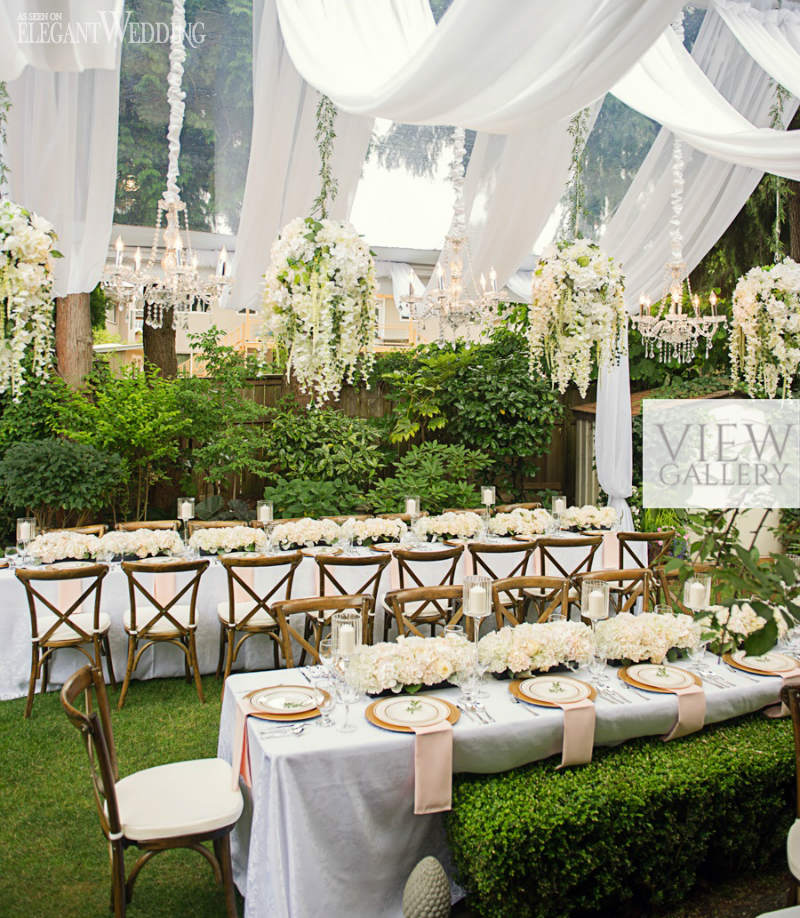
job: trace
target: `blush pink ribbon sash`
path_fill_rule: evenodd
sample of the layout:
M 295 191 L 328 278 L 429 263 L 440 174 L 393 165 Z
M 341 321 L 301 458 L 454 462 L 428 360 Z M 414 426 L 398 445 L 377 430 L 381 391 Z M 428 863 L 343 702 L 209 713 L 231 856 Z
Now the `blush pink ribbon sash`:
M 580 701 L 557 705 L 562 709 L 564 717 L 563 724 L 562 759 L 558 768 L 591 762 L 594 744 L 596 714 L 594 702 L 588 698 Z
M 238 581 L 234 580 L 233 590 L 234 596 L 234 603 L 249 602 L 255 605 L 253 598 L 243 587 Z M 254 568 L 250 567 L 234 568 L 236 574 L 246 585 L 252 589 L 254 585 Z
M 415 785 L 414 813 L 418 815 L 449 811 L 452 804 L 452 782 L 453 736 L 452 726 L 447 720 L 433 725 L 414 728 L 415 736 L 414 763 Z
M 246 786 L 251 788 L 252 784 L 249 750 L 249 744 L 246 724 L 248 715 L 256 713 L 257 709 L 251 705 L 246 697 L 235 697 L 236 706 L 234 728 L 234 736 L 232 746 L 232 776 L 234 789 L 238 788 L 240 775 Z
M 703 688 L 697 685 L 693 685 L 685 688 L 677 689 L 671 692 L 677 696 L 678 706 L 678 715 L 675 723 L 669 732 L 661 738 L 665 741 L 684 736 L 702 729 L 705 721 L 706 699 Z
M 158 602 L 165 606 L 175 595 L 176 591 L 176 577 L 174 572 L 166 572 L 162 573 L 155 573 L 153 576 L 153 585 L 152 594 L 154 598 Z
M 58 580 L 57 602 L 58 608 L 62 613 L 71 607 L 73 603 L 77 601 L 82 594 L 84 588 L 82 579 Z M 83 610 L 80 607 L 75 610 L 77 614 Z
M 775 718 L 789 716 L 790 711 L 782 701 L 768 706 L 763 709 L 765 716 Z M 786 672 L 778 674 L 776 673 L 770 675 L 779 675 L 781 679 L 781 688 L 787 685 L 795 686 L 800 684 L 800 667 Z
M 602 565 L 603 569 L 611 570 L 618 569 L 619 565 L 619 544 L 616 532 L 605 532 L 602 537 Z

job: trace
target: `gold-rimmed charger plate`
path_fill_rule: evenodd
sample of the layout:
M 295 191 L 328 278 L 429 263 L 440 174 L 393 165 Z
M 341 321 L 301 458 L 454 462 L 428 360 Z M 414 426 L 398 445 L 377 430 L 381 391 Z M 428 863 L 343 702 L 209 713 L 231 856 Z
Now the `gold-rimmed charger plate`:
M 737 652 L 724 654 L 723 659 L 732 667 L 752 674 L 764 676 L 777 676 L 791 671 L 800 667 L 800 662 L 785 654 L 771 651 L 759 658 L 748 657 L 742 650 Z M 766 663 L 773 661 L 777 664 L 773 668 L 759 667 L 747 663 L 743 660 L 761 659 Z
M 289 711 L 285 713 L 277 713 L 266 710 L 253 711 L 250 715 L 262 719 L 281 722 L 305 720 L 320 716 L 321 711 L 315 706 L 301 711 Z M 245 696 L 252 704 L 255 697 L 266 692 L 274 693 L 281 690 L 294 692 L 299 691 L 310 695 L 314 690 L 311 686 L 289 685 L 279 685 L 277 686 L 266 686 L 249 692 Z M 329 694 L 324 690 L 320 689 L 327 698 Z
M 304 547 L 299 549 L 304 556 L 309 557 L 313 557 L 320 554 L 337 555 L 341 554 L 342 549 L 337 546 L 319 545 L 308 547 Z
M 623 681 L 637 688 L 652 692 L 674 694 L 677 689 L 688 687 L 686 683 L 681 685 L 666 687 L 658 686 L 637 680 L 629 674 L 629 669 L 632 667 L 624 666 L 618 670 L 618 677 Z M 695 674 L 681 668 L 667 664 L 666 668 L 677 670 L 684 674 L 695 684 L 702 687 L 703 683 L 701 678 Z M 648 665 L 657 666 L 657 664 L 646 664 Z M 638 666 L 643 664 L 633 664 Z
M 593 701 L 597 698 L 597 691 L 592 685 L 572 677 L 550 676 L 541 676 L 524 679 L 512 680 L 509 684 L 509 690 L 512 695 L 524 703 L 547 707 L 560 707 L 564 703 L 578 702 L 587 698 Z M 538 683 L 542 685 L 551 684 L 555 682 L 570 683 L 581 687 L 579 697 L 575 697 L 561 701 L 549 701 L 542 697 L 529 695 L 521 688 L 527 683 Z
M 412 727 L 386 721 L 381 719 L 375 712 L 379 706 L 388 700 L 384 698 L 378 698 L 366 707 L 365 716 L 368 721 L 379 728 L 394 732 L 413 733 Z M 444 699 L 433 696 L 420 696 L 419 701 L 425 699 L 433 701 L 447 709 L 446 720 L 453 725 L 460 719 L 460 711 L 452 704 Z M 414 696 L 403 696 L 410 702 L 414 700 Z

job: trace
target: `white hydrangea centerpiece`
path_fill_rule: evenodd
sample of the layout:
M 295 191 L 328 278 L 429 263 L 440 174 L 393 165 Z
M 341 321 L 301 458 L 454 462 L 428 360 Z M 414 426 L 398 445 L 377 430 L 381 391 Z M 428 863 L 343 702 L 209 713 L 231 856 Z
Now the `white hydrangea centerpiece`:
M 595 244 L 583 239 L 572 243 L 560 243 L 546 251 L 534 272 L 528 334 L 531 369 L 532 375 L 548 370 L 554 387 L 564 394 L 570 382 L 574 381 L 582 397 L 586 394 L 595 357 L 599 366 L 613 364 L 627 349 L 627 315 L 624 302 L 624 277 L 612 259 Z
M 64 560 L 81 560 L 91 558 L 96 554 L 100 541 L 97 536 L 65 530 L 58 530 L 38 535 L 28 546 L 28 555 L 44 564 L 49 564 Z
M 628 663 L 651 662 L 655 664 L 663 663 L 670 655 L 674 656 L 697 647 L 701 634 L 701 624 L 690 615 L 645 613 L 635 615 L 626 612 L 596 623 L 596 637 L 597 648 L 608 660 Z
M 560 525 L 563 530 L 580 531 L 610 530 L 618 523 L 618 513 L 613 507 L 599 507 L 592 505 L 585 505 L 581 507 L 574 506 L 568 508 L 560 515 Z
M 199 551 L 212 554 L 235 551 L 260 551 L 266 547 L 267 539 L 264 531 L 247 526 L 233 526 L 225 527 L 200 528 L 193 533 L 189 540 L 190 547 L 195 548 Z
M 466 540 L 475 538 L 482 526 L 482 520 L 479 515 L 470 511 L 462 512 L 454 512 L 450 511 L 439 515 L 422 517 L 415 521 L 413 528 L 414 533 L 418 538 L 429 541 L 448 540 Z
M 735 383 L 742 382 L 750 396 L 774 398 L 779 390 L 784 399 L 789 393 L 793 380 L 800 370 L 800 264 L 788 258 L 778 263 L 767 267 L 754 267 L 738 280 L 732 299 L 733 326 L 729 344 L 732 378 Z
M 263 306 L 267 336 L 262 339 L 262 348 L 271 343 L 278 359 L 285 359 L 287 376 L 294 374 L 302 391 L 321 401 L 337 396 L 344 381 L 352 382 L 358 367 L 368 374 L 374 360 L 373 345 L 375 322 L 376 285 L 373 260 L 368 247 L 351 224 L 309 217 L 295 219 L 284 228 L 271 247 L 271 262 L 266 272 Z
M 0 344 L 0 392 L 11 391 L 17 399 L 24 384 L 28 365 L 33 376 L 39 378 L 46 376 L 52 363 L 54 327 L 52 295 L 52 257 L 62 257 L 53 247 L 56 235 L 50 223 L 9 200 L 2 200 L 0 204 L 0 300 L 2 304 L 2 340 Z
M 582 623 L 566 621 L 539 623 L 523 623 L 513 627 L 507 626 L 486 635 L 479 641 L 479 658 L 490 672 L 517 675 L 528 675 L 534 672 L 542 672 L 571 661 L 576 661 L 582 665 L 590 662 L 593 656 L 593 639 L 591 629 Z
M 179 554 L 184 546 L 178 533 L 172 530 L 152 530 L 144 528 L 128 532 L 118 531 L 108 532 L 99 539 L 98 552 L 124 558 L 134 558 L 142 559 L 153 556 Z
M 553 524 L 554 520 L 549 512 L 540 508 L 530 510 L 523 508 L 518 508 L 507 513 L 498 513 L 489 520 L 489 531 L 495 536 L 512 536 L 517 535 L 526 537 L 541 534 L 547 532 Z
M 407 532 L 407 527 L 404 521 L 400 519 L 387 519 L 375 517 L 364 520 L 349 519 L 341 527 L 341 535 L 351 539 L 354 544 L 362 546 L 369 546 L 377 544 L 399 542 Z
M 290 550 L 300 548 L 310 548 L 321 545 L 333 545 L 341 536 L 341 527 L 332 520 L 315 520 L 307 517 L 297 521 L 281 523 L 273 528 L 270 535 L 271 542 L 283 550 Z

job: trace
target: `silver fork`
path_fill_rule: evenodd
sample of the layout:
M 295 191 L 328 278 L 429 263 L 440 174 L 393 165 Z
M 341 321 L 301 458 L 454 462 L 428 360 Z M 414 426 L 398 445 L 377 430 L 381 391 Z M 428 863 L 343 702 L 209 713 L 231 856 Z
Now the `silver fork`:
M 473 706 L 477 712 L 485 717 L 487 723 L 494 723 L 495 719 L 483 703 L 479 701 L 473 702 Z
M 469 708 L 461 702 L 456 702 L 456 706 L 459 710 L 473 721 L 478 723 L 482 723 L 476 712 Z
M 540 716 L 540 712 L 535 709 L 534 707 L 523 702 L 515 696 L 512 695 L 510 696 L 512 703 L 522 705 L 523 709 L 525 710 L 533 716 L 537 717 Z

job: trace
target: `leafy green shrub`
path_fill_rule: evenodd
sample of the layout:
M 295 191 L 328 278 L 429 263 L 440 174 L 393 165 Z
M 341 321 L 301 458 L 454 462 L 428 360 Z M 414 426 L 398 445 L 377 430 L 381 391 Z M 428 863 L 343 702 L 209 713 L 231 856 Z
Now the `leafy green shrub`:
M 409 495 L 419 495 L 423 509 L 431 513 L 437 513 L 448 507 L 476 507 L 479 503 L 479 492 L 469 480 L 477 470 L 485 466 L 487 458 L 483 453 L 457 445 L 439 443 L 434 441 L 414 446 L 396 462 L 393 476 L 381 479 L 367 495 L 367 501 L 375 512 L 402 512 L 405 508 L 405 498 Z
M 39 525 L 46 528 L 80 522 L 87 515 L 109 505 L 111 496 L 119 487 L 122 476 L 122 463 L 118 454 L 101 451 L 90 445 L 55 438 L 22 442 L 10 447 L 0 462 L 0 488 L 8 504 L 34 512 Z
M 266 431 L 266 451 L 272 465 L 271 472 L 273 478 L 300 478 L 332 481 L 340 478 L 358 488 L 367 488 L 384 462 L 384 457 L 379 448 L 380 434 L 375 425 L 366 419 L 350 417 L 333 408 L 310 407 L 303 409 L 292 399 L 287 399 L 274 410 L 271 424 Z
M 363 508 L 363 497 L 353 485 L 343 479 L 323 480 L 297 478 L 292 480 L 278 479 L 275 484 L 265 489 L 264 498 L 273 503 L 274 514 L 276 518 L 317 517 L 352 513 Z
M 34 440 L 45 439 L 55 435 L 58 425 L 62 406 L 74 396 L 60 377 L 54 375 L 43 382 L 29 381 L 22 390 L 18 401 L 14 401 L 8 393 L 2 397 L 2 415 L 0 419 L 0 455 L 4 454 L 8 447 L 22 440 Z
M 459 775 L 454 778 L 452 810 L 445 819 L 460 883 L 468 890 L 470 907 L 477 915 L 499 918 L 566 918 L 592 910 L 621 916 L 632 903 L 640 915 L 654 906 L 669 906 L 687 897 L 698 878 L 713 879 L 758 869 L 784 858 L 785 835 L 794 817 L 793 789 L 795 768 L 791 721 L 770 721 L 757 714 L 666 744 L 656 737 L 632 741 L 611 750 L 595 750 L 595 759 L 587 766 L 556 772 L 553 758 L 499 775 Z
M 794 508 L 785 508 L 780 510 L 779 523 L 775 530 L 775 533 L 786 553 L 791 553 L 800 554 L 800 509 Z

